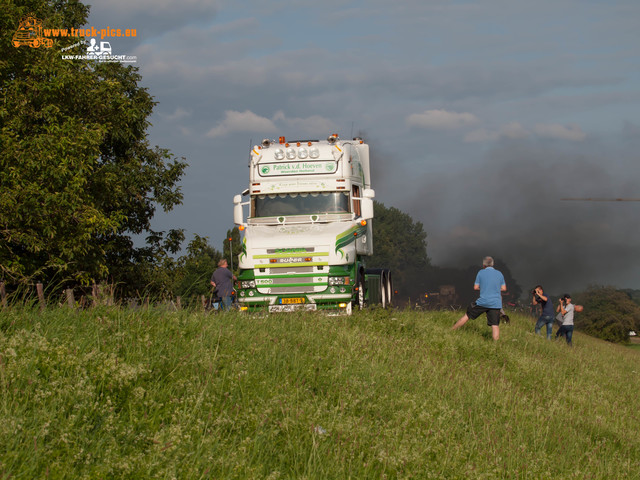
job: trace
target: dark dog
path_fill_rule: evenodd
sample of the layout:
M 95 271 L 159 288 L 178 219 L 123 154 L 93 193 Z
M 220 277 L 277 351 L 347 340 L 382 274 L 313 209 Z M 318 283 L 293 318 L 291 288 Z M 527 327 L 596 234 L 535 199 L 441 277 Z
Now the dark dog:
M 500 322 L 503 323 L 508 324 L 510 323 L 510 319 L 508 315 L 501 311 L 500 318 Z

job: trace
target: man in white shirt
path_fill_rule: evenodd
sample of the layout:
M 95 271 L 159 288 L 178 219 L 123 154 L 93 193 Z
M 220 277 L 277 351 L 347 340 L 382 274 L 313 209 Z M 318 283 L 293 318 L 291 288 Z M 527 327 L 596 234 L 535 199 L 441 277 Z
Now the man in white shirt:
M 572 347 L 572 337 L 574 326 L 574 306 L 571 302 L 571 298 L 569 294 L 566 294 L 560 298 L 558 306 L 556 310 L 562 314 L 562 324 L 556 334 L 556 339 L 559 336 L 565 336 L 568 345 Z

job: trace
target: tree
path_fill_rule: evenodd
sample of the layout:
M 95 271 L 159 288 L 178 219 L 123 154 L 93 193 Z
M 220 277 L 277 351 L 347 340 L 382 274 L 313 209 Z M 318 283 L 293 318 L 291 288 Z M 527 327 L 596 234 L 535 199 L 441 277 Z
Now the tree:
M 401 297 L 411 297 L 415 298 L 423 294 L 425 286 L 425 276 L 430 263 L 427 253 L 427 235 L 424 231 L 422 223 L 416 222 L 407 214 L 394 207 L 387 207 L 379 202 L 374 202 L 374 217 L 373 224 L 374 246 L 374 255 L 367 259 L 367 268 L 387 268 L 391 269 L 394 286 Z
M 640 330 L 640 307 L 632 300 L 628 294 L 611 287 L 605 287 L 591 286 L 586 292 L 576 295 L 575 303 L 583 305 L 584 311 L 576 314 L 574 321 L 576 328 L 590 335 L 615 343 L 625 343 L 629 341 L 629 331 L 634 330 Z
M 636 304 L 640 305 L 640 290 L 638 289 L 622 289 L 621 291 L 629 295 L 629 296 Z
M 157 205 L 167 211 L 182 201 L 182 195 L 177 184 L 187 166 L 165 149 L 149 147 L 146 131 L 155 102 L 145 88 L 140 86 L 141 78 L 136 68 L 120 64 L 81 60 L 63 60 L 60 49 L 77 43 L 78 38 L 59 38 L 53 48 L 13 47 L 10 42 L 22 18 L 31 13 L 51 28 L 78 28 L 86 23 L 89 8 L 81 3 L 39 0 L 20 5 L 5 2 L 0 13 L 0 41 L 3 51 L 0 70 L 0 275 L 16 282 L 29 282 L 32 278 L 47 279 L 56 278 L 87 282 L 109 278 L 116 282 L 130 280 L 131 274 L 149 258 L 149 251 L 134 248 L 130 235 L 150 232 L 156 241 L 158 235 L 149 229 Z M 169 247 L 180 232 L 170 231 L 165 242 Z M 153 240 L 146 248 L 154 248 Z
M 227 235 L 223 243 L 223 256 L 229 263 L 229 267 L 234 273 L 238 273 L 239 256 L 243 250 L 243 246 L 239 229 L 237 226 L 232 229 L 227 231 Z M 231 242 L 228 240 L 231 239 Z
M 187 246 L 187 254 L 178 259 L 175 278 L 174 289 L 175 294 L 181 296 L 206 295 L 210 294 L 210 278 L 217 265 L 218 262 L 222 257 L 220 253 L 208 243 L 208 238 L 200 236 L 196 234 L 194 238 Z

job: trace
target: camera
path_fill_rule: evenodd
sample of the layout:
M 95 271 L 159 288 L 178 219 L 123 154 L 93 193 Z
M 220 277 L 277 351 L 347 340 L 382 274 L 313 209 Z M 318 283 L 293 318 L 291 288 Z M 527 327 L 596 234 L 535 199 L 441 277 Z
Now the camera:
M 543 301 L 542 299 L 537 292 L 537 287 L 531 291 L 531 292 L 536 302 L 540 303 Z

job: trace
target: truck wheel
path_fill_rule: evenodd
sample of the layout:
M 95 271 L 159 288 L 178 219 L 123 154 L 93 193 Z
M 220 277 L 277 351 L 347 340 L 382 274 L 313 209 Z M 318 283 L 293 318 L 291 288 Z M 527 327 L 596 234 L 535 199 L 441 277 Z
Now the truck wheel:
M 385 282 L 386 294 L 387 304 L 388 306 L 392 306 L 393 302 L 393 288 L 391 276 L 391 272 L 389 271 L 388 270 L 385 276 Z
M 364 283 L 362 278 L 360 278 L 358 282 L 358 286 L 357 301 L 359 310 L 363 310 L 366 307 L 365 302 L 365 290 Z
M 386 275 L 382 274 L 380 277 L 380 304 L 383 309 L 386 309 L 388 305 L 387 304 L 387 286 Z

